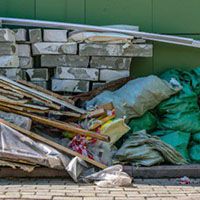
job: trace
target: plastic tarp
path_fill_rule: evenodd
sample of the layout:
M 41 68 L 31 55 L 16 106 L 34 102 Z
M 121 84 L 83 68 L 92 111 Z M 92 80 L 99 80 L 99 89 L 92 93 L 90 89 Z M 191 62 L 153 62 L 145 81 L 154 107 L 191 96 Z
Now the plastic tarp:
M 185 132 L 169 130 L 159 130 L 152 133 L 150 135 L 159 136 L 162 141 L 170 145 L 174 148 L 187 160 L 189 160 L 188 150 L 187 149 L 189 144 L 190 136 L 192 134 Z
M 181 85 L 174 79 L 172 79 L 168 82 L 162 80 L 156 76 L 152 75 L 149 76 L 132 80 L 119 89 L 113 92 L 109 91 L 105 91 L 91 100 L 91 101 L 86 102 L 86 108 L 89 109 L 89 108 L 112 102 L 116 110 L 117 117 L 121 118 L 126 116 L 127 120 L 132 119 L 130 118 L 138 117 L 142 116 L 145 112 L 154 108 L 162 101 L 168 98 L 172 95 L 177 93 L 182 89 Z
M 175 149 L 168 145 L 162 142 L 159 138 L 155 137 L 153 137 L 147 134 L 146 131 L 139 131 L 131 134 L 127 140 L 123 143 L 122 147 L 118 150 L 115 156 L 116 161 L 120 162 L 129 163 L 136 165 L 150 166 L 162 163 L 165 161 L 169 163 L 176 164 L 183 164 L 187 163 L 184 159 Z

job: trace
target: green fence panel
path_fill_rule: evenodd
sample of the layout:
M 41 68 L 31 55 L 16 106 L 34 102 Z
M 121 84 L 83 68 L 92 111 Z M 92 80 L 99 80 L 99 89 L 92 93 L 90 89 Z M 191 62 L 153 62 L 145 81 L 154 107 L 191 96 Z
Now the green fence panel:
M 136 25 L 140 26 L 141 29 L 147 31 L 152 31 L 152 1 L 150 0 L 86 0 L 86 6 L 85 4 L 86 14 L 86 23 L 89 24 L 103 25 L 112 24 L 127 24 Z
M 200 1 L 198 0 L 153 0 L 153 29 L 155 32 L 164 33 L 183 33 L 187 34 L 194 33 L 200 33 L 200 20 L 199 22 L 200 16 Z

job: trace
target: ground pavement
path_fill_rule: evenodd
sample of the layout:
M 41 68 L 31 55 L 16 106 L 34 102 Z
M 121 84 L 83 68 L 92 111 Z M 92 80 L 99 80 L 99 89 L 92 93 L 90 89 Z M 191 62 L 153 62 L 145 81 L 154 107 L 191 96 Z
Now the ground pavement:
M 38 179 L 34 178 L 30 179 L 21 179 L 0 179 L 0 199 L 27 199 L 50 200 L 127 200 L 172 200 L 179 199 L 183 200 L 188 199 L 193 199 L 197 200 L 200 199 L 200 179 L 192 179 L 190 185 L 180 185 L 178 179 L 144 179 L 146 180 L 139 179 L 135 179 L 134 183 L 132 187 L 112 188 L 99 188 L 91 184 L 76 184 L 72 181 L 68 179 Z

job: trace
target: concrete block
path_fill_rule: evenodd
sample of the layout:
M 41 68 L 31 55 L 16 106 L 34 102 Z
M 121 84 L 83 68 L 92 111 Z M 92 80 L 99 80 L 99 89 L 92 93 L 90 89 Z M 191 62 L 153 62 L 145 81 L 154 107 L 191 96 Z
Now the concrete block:
M 48 82 L 46 81 L 31 81 L 31 83 L 32 83 L 39 86 L 44 88 L 47 89 L 48 87 Z
M 100 82 L 93 82 L 92 85 L 92 89 L 95 89 L 105 84 L 106 83 Z
M 23 74 L 21 69 L 17 68 L 4 68 L 0 70 L 0 75 L 5 76 L 10 79 L 15 80 L 21 79 L 23 78 Z
M 92 68 L 107 69 L 129 69 L 130 67 L 132 58 L 115 57 L 92 57 L 90 64 L 91 69 Z
M 11 43 L 15 42 L 15 34 L 12 30 L 8 29 L 0 29 L 0 42 L 7 42 L 5 43 L 11 42 Z
M 43 41 L 42 40 L 42 33 L 41 29 L 29 29 L 29 39 L 31 43 L 35 43 Z
M 33 55 L 37 55 L 56 54 L 77 54 L 77 44 L 75 43 L 56 43 L 42 42 L 40 43 L 36 43 L 32 45 L 32 49 Z
M 66 80 L 52 79 L 52 91 L 59 92 L 88 92 L 89 90 L 89 81 L 72 80 Z
M 31 81 L 47 81 L 49 78 L 48 69 L 42 68 L 37 68 L 33 69 L 27 69 L 26 72 Z
M 24 68 L 25 69 L 29 68 L 33 68 L 33 58 L 31 57 L 19 57 L 19 64 L 20 68 Z
M 68 31 L 66 30 L 44 30 L 43 35 L 43 40 L 46 42 L 67 42 L 67 35 Z
M 0 56 L 0 68 L 15 68 L 19 67 L 19 57 L 14 55 L 10 56 L 9 55 L 7 56 Z
M 30 45 L 26 44 L 19 44 L 17 45 L 18 51 L 18 56 L 23 57 L 30 57 L 31 56 L 31 52 Z
M 101 69 L 100 72 L 100 81 L 106 81 L 108 82 L 119 79 L 121 78 L 130 76 L 130 74 L 129 70 L 115 70 Z
M 17 53 L 17 47 L 15 43 L 0 43 L 0 55 L 12 55 Z
M 129 43 L 123 44 L 100 44 L 88 43 L 84 43 L 79 45 L 79 54 L 83 56 L 113 56 L 132 57 L 152 57 L 152 53 L 153 47 L 151 44 L 133 44 Z
M 73 67 L 82 67 L 87 68 L 89 64 L 89 56 L 70 55 L 69 55 L 42 55 L 41 58 L 41 66 L 48 67 L 58 66 Z
M 98 80 L 99 75 L 99 71 L 98 69 L 84 68 L 77 68 L 61 67 L 57 67 L 56 69 L 55 78 L 60 79 L 64 79 L 87 80 L 95 81 Z
M 26 29 L 13 29 L 13 30 L 15 34 L 16 43 L 17 42 L 25 42 L 27 39 L 27 33 Z

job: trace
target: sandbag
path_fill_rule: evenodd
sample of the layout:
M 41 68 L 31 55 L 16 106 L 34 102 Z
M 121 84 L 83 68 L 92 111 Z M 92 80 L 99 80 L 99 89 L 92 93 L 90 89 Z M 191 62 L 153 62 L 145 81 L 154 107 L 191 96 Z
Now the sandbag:
M 195 142 L 200 144 L 200 133 L 195 133 L 194 135 L 193 133 L 191 140 Z
M 93 107 L 107 103 L 111 103 L 112 102 L 116 110 L 116 115 L 120 118 L 126 116 L 127 121 L 132 118 L 141 116 L 147 111 L 152 109 L 156 106 L 162 101 L 168 98 L 172 95 L 177 93 L 182 89 L 181 85 L 174 79 L 170 80 L 170 82 L 164 81 L 153 75 L 149 76 L 132 80 L 119 89 L 113 92 L 109 91 L 105 91 L 91 100 L 91 101 L 86 102 L 86 108 L 88 109 L 91 107 Z
M 129 123 L 128 122 L 128 126 L 129 126 L 131 130 L 129 131 L 134 132 L 142 130 L 151 131 L 155 129 L 157 125 L 157 120 L 155 116 L 150 112 L 146 112 L 142 117 L 136 118 L 131 119 Z
M 198 103 L 198 99 L 197 95 L 192 89 L 190 84 L 189 84 L 187 78 L 186 80 L 182 79 L 185 77 L 186 73 L 181 72 L 177 70 L 171 70 L 160 76 L 166 80 L 168 80 L 172 78 L 176 78 L 182 86 L 183 88 L 179 93 L 166 100 L 159 104 L 159 105 L 156 110 L 159 117 L 158 129 L 164 129 L 162 130 L 170 129 L 184 132 L 188 132 L 193 133 L 200 132 L 200 113 Z
M 191 160 L 196 163 L 200 163 L 200 152 L 199 154 L 200 150 L 200 144 L 196 144 L 194 143 L 189 149 L 189 155 Z
M 154 132 L 150 135 L 159 136 L 162 141 L 170 145 L 174 148 L 187 160 L 189 160 L 189 157 L 187 148 L 189 143 L 190 137 L 191 134 L 186 132 L 177 131 L 169 130 L 159 130 Z
M 150 136 L 143 130 L 144 131 L 140 131 L 133 133 L 132 133 L 115 155 L 115 159 L 120 162 L 132 164 L 137 165 L 150 166 L 159 164 L 164 162 L 165 161 L 174 164 L 183 164 L 187 163 L 185 159 L 174 149 L 170 146 L 162 142 L 159 138 Z

